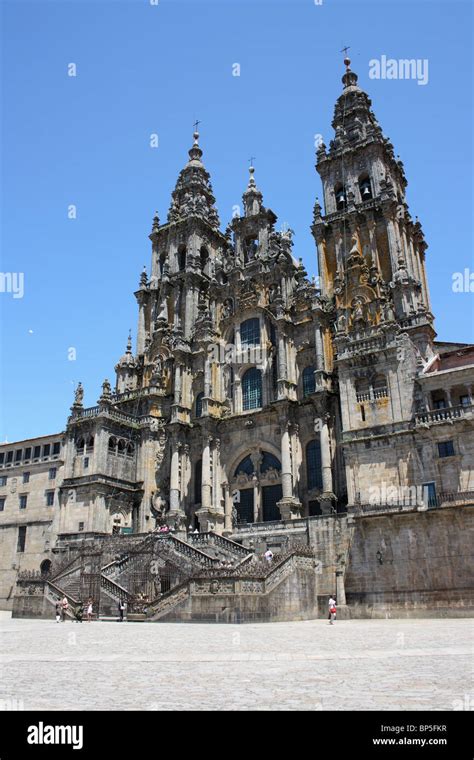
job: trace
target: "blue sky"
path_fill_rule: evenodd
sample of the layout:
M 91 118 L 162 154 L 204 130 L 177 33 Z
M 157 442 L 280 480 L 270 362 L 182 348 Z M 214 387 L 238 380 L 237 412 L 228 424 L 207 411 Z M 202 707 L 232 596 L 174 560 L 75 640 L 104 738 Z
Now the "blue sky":
M 427 266 L 439 340 L 473 341 L 472 293 L 452 293 L 452 273 L 472 266 L 472 6 L 470 2 L 354 2 L 299 0 L 256 2 L 194 2 L 135 0 L 131 2 L 75 0 L 56 2 L 2 2 L 2 272 L 24 272 L 24 298 L 14 299 L 11 293 L 0 293 L 2 316 L 2 347 L 0 440 L 15 440 L 63 430 L 76 382 L 84 382 L 86 405 L 95 405 L 104 377 L 114 382 L 114 365 L 123 352 L 129 327 L 135 337 L 137 312 L 134 296 L 142 266 L 150 262 L 149 234 L 155 209 L 164 222 L 173 188 L 192 141 L 192 123 L 198 117 L 205 165 L 210 172 L 222 225 L 227 223 L 247 184 L 248 156 L 255 155 L 256 179 L 268 207 L 295 230 L 295 257 L 302 257 L 309 274 L 317 273 L 315 250 L 309 228 L 315 196 L 321 196 L 320 180 L 314 169 L 314 135 L 330 140 L 334 104 L 341 91 L 342 47 L 346 44 L 361 86 L 369 92 L 377 118 L 406 166 L 410 212 L 420 217 L 428 243 Z M 412 80 L 369 80 L 369 60 L 383 56 L 429 60 L 429 81 L 425 87 Z M 158 133 L 159 148 L 150 148 L 150 134 Z M 77 206 L 77 219 L 68 219 L 68 205 Z M 67 76 L 69 63 L 77 64 L 77 77 Z M 240 77 L 231 76 L 234 63 L 240 63 Z M 76 349 L 76 361 L 68 360 L 69 348 Z

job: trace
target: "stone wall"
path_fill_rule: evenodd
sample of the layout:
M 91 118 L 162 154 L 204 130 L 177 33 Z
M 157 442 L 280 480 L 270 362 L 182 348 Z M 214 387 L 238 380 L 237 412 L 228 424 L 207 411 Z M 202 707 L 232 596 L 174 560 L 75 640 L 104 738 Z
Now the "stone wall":
M 200 589 L 195 583 L 189 595 L 167 614 L 159 618 L 159 622 L 247 623 L 256 622 L 271 622 L 293 620 L 312 619 L 318 617 L 317 594 L 317 575 L 313 567 L 297 566 L 273 588 L 266 593 L 252 593 L 251 589 L 233 594 L 227 593 L 203 593 L 204 589 Z M 245 585 L 253 582 L 240 581 Z M 309 564 L 314 564 L 309 559 Z
M 347 602 L 354 615 L 371 616 L 373 608 L 437 611 L 444 614 L 474 614 L 474 510 L 473 505 L 446 507 L 421 512 L 416 511 L 355 518 L 345 582 Z

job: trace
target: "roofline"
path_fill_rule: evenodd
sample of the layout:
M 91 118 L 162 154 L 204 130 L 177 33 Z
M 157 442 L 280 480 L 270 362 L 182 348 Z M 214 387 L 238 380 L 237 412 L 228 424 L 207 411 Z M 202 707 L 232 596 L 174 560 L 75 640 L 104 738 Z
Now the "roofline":
M 23 439 L 18 441 L 4 442 L 0 443 L 0 448 L 7 447 L 17 446 L 20 444 L 46 439 L 51 439 L 56 437 L 63 436 L 65 431 L 48 435 L 39 436 L 27 439 Z

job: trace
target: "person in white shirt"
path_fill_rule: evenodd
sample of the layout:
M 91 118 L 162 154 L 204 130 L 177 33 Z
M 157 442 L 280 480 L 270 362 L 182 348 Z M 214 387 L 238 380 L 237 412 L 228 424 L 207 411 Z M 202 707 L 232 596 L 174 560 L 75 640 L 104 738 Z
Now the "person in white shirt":
M 265 559 L 270 563 L 272 561 L 273 557 L 273 552 L 269 549 L 268 548 L 264 555 Z
M 336 599 L 332 596 L 331 596 L 328 603 L 328 616 L 329 624 L 333 625 L 336 618 Z

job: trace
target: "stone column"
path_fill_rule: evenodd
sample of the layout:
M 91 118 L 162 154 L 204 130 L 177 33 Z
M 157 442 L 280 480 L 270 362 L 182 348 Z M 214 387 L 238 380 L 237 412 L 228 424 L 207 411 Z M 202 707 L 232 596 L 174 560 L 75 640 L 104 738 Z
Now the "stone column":
M 174 405 L 180 405 L 181 401 L 181 384 L 182 366 L 176 362 L 175 367 L 174 390 Z
M 398 267 L 398 261 L 397 238 L 395 228 L 395 223 L 393 219 L 389 217 L 386 221 L 387 232 L 391 265 L 392 273 L 392 278 L 397 271 Z
M 302 505 L 298 498 L 296 498 L 293 492 L 292 461 L 291 455 L 290 432 L 290 423 L 287 419 L 281 423 L 281 461 L 282 469 L 281 473 L 282 483 L 282 498 L 277 504 L 281 514 L 282 519 L 294 519 L 301 516 L 302 509 Z
M 205 361 L 204 372 L 204 397 L 209 399 L 211 392 L 211 374 L 210 363 L 207 357 Z
M 328 414 L 321 419 L 320 438 L 322 474 L 322 483 L 323 485 L 322 492 L 319 498 L 320 503 L 323 514 L 330 514 L 335 500 L 333 489 L 330 443 L 328 421 Z
M 375 231 L 376 229 L 376 222 L 372 219 L 367 219 L 367 227 L 369 236 L 369 240 L 371 257 L 371 265 L 379 270 L 379 265 Z
M 283 499 L 288 498 L 293 498 L 293 486 L 291 468 L 290 440 L 289 425 L 287 421 L 282 427 L 281 446 L 282 481 L 282 487 Z
M 316 366 L 316 370 L 325 370 L 324 361 L 324 356 L 323 341 L 321 327 L 318 323 L 315 328 L 315 344 Z
M 224 527 L 224 534 L 228 534 L 232 533 L 232 498 L 230 488 L 230 484 L 226 482 L 222 484 L 224 491 L 225 508 Z
M 254 522 L 260 522 L 260 492 L 258 479 L 255 474 L 252 479 L 253 484 L 254 506 Z
M 342 233 L 340 229 L 334 229 L 335 245 L 335 254 L 336 258 L 337 270 L 344 269 L 343 254 L 343 238 Z
M 170 512 L 174 514 L 180 512 L 180 455 L 181 443 L 178 442 L 176 438 L 172 438 L 171 445 L 171 461 L 170 484 Z
M 287 354 L 286 337 L 283 332 L 283 326 L 281 322 L 278 328 L 278 367 L 277 390 L 277 399 L 285 398 L 287 394 L 287 382 L 288 378 L 287 359 Z
M 212 439 L 208 436 L 205 436 L 202 458 L 202 480 L 201 503 L 202 510 L 210 511 L 211 507 L 211 493 L 212 489 L 211 480 L 211 456 L 210 447 Z
M 140 354 L 144 352 L 145 344 L 145 307 L 146 299 L 144 291 L 138 291 L 136 295 L 139 307 L 138 325 L 137 334 L 137 353 Z
M 344 578 L 344 569 L 336 569 L 336 598 L 338 607 L 346 605 L 346 600 Z

